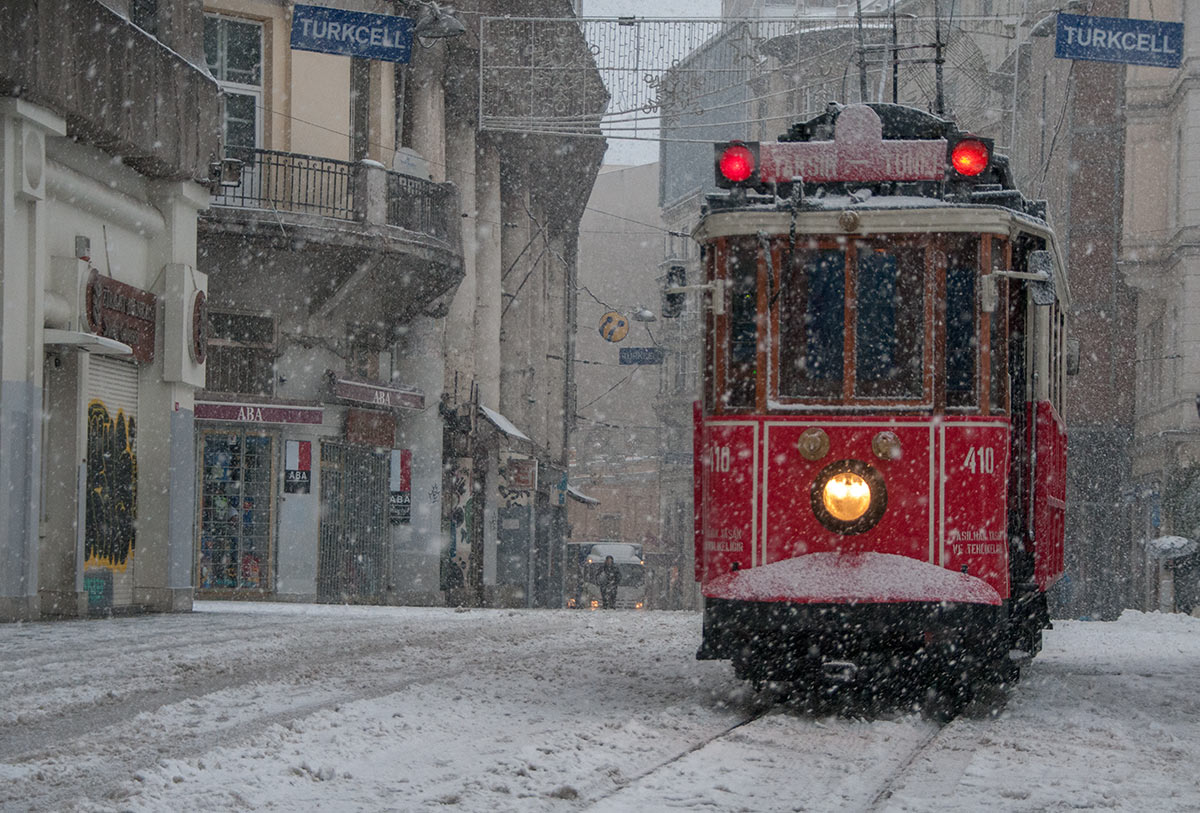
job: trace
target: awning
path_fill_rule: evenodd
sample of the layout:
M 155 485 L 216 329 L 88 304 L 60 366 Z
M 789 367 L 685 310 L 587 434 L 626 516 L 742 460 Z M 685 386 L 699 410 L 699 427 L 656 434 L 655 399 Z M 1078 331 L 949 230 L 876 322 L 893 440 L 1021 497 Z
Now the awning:
M 587 505 L 596 505 L 600 504 L 600 500 L 586 495 L 576 489 L 568 484 L 566 492 L 569 497 Z
M 120 356 L 133 356 L 133 348 L 129 345 L 116 340 L 91 333 L 50 328 L 44 328 L 44 344 L 48 346 L 59 346 L 72 347 L 99 355 Z
M 480 405 L 480 409 L 487 419 L 498 429 L 507 435 L 516 439 L 526 441 L 532 443 L 531 439 L 520 431 L 516 426 L 505 417 L 499 413 L 488 408 L 488 407 Z
M 1168 535 L 1159 537 L 1149 540 L 1145 543 L 1147 552 L 1153 558 L 1168 560 L 1189 556 L 1197 551 L 1198 547 L 1197 542 L 1181 536 Z

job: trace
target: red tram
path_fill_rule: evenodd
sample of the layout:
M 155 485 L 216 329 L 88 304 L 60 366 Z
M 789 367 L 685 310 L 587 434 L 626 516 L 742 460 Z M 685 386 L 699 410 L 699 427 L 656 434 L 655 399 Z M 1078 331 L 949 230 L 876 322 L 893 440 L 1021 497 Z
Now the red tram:
M 744 679 L 819 685 L 854 682 L 882 691 L 892 685 L 943 689 L 963 695 L 975 685 L 1016 680 L 1022 660 L 1036 654 L 1049 621 L 1045 591 L 1062 575 L 1066 436 L 1063 414 L 1067 285 L 1043 202 L 1030 201 L 1014 188 L 1006 158 L 992 153 L 992 141 L 961 132 L 948 120 L 897 104 L 838 106 L 793 128 L 777 142 L 717 144 L 718 186 L 729 191 L 710 196 L 696 231 L 711 305 L 706 318 L 704 392 L 695 409 L 695 561 L 706 605 L 700 659 L 729 659 Z

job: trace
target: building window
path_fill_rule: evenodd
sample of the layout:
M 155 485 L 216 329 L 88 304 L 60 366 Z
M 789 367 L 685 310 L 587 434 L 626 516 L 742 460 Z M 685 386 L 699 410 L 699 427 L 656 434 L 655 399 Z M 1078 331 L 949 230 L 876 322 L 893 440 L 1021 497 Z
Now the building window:
M 205 19 L 204 45 L 208 68 L 224 92 L 224 114 L 223 141 L 227 148 L 256 149 L 262 144 L 261 108 L 262 104 L 262 25 L 254 22 L 208 14 Z
M 151 35 L 157 37 L 158 31 L 158 0 L 131 0 L 130 7 L 130 21 L 135 25 Z
M 231 312 L 211 311 L 210 318 L 206 386 L 208 391 L 269 396 L 274 394 L 276 343 L 276 323 L 272 317 Z

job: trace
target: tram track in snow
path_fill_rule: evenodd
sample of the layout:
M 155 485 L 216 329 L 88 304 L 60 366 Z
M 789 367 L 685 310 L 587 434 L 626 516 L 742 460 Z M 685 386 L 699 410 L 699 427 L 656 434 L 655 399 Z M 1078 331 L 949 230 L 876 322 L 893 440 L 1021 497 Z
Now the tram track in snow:
M 895 792 L 905 784 L 914 766 L 938 744 L 957 717 L 938 722 L 917 714 L 870 719 L 841 716 L 821 717 L 777 707 L 757 710 L 646 768 L 582 809 L 592 813 L 605 813 L 633 809 L 689 809 L 781 811 L 828 810 L 882 813 L 888 809 Z M 702 787 L 702 783 L 689 781 L 689 776 L 701 777 L 705 766 L 722 765 L 730 780 L 716 786 L 728 794 L 726 798 L 689 796 L 679 788 Z M 812 795 L 798 798 L 783 792 L 772 796 L 771 785 L 794 787 L 796 773 L 813 773 Z
M 876 793 L 867 806 L 863 809 L 861 813 L 881 813 L 888 809 L 888 804 L 892 799 L 894 792 L 920 757 L 928 752 L 941 738 L 957 717 L 942 722 L 914 747 L 910 751 L 904 759 L 887 775 Z

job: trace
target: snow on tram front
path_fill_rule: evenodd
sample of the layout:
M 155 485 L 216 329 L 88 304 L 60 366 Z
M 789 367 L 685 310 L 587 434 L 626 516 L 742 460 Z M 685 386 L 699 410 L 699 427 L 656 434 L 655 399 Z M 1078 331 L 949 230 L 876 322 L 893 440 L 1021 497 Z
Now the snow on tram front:
M 903 105 L 873 104 L 831 107 L 774 142 L 717 144 L 715 167 L 722 192 L 709 197 L 695 235 L 701 247 L 707 297 L 704 392 L 695 409 L 696 575 L 706 601 L 700 659 L 729 659 L 743 679 L 818 686 L 853 682 L 874 691 L 913 688 L 966 700 L 979 685 L 1015 681 L 1021 662 L 1037 653 L 1048 619 L 1046 591 L 1062 575 L 1066 432 L 1063 418 L 1067 285 L 1043 202 L 1029 201 L 1014 187 L 1005 157 L 993 154 L 991 141 L 961 131 L 950 121 Z

